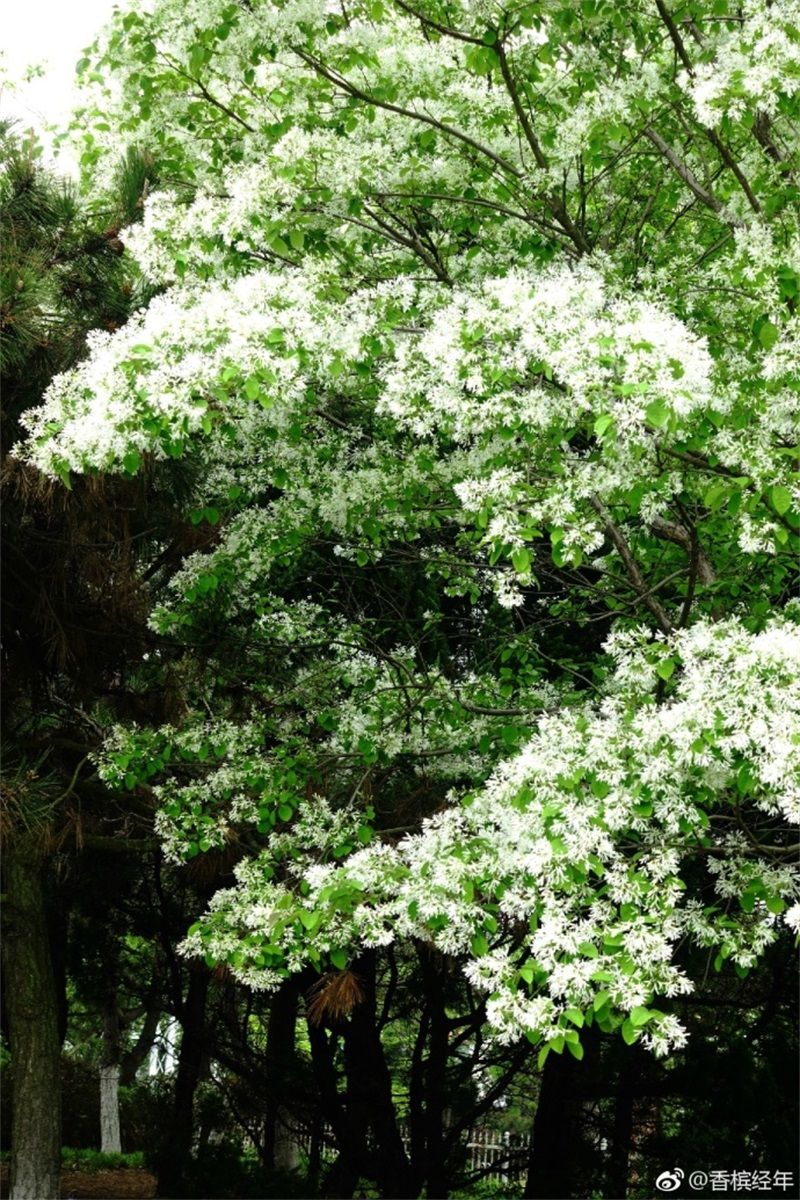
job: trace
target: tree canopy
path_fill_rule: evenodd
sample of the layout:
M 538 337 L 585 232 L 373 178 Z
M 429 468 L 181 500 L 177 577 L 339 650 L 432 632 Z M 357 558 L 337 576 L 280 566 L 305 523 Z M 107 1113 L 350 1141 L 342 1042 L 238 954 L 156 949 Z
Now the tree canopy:
M 92 331 L 87 356 L 57 377 L 27 415 L 16 455 L 69 487 L 81 475 L 141 477 L 207 537 L 178 564 L 163 542 L 148 572 L 153 640 L 136 676 L 142 689 L 172 688 L 174 713 L 115 724 L 96 759 L 107 786 L 154 798 L 165 855 L 234 869 L 181 947 L 256 990 L 319 977 L 319 1006 L 357 1005 L 363 956 L 422 946 L 450 958 L 479 998 L 490 1038 L 582 1059 L 588 1028 L 668 1056 L 687 1042 L 679 1003 L 714 972 L 747 976 L 770 946 L 800 924 L 800 611 L 796 602 L 800 483 L 796 441 L 800 387 L 799 20 L 797 0 L 487 3 L 483 0 L 241 0 L 157 0 L 150 12 L 123 9 L 80 64 L 86 100 L 73 125 L 90 196 L 103 195 L 122 144 L 145 148 L 155 167 L 137 221 L 117 234 L 155 295 L 119 328 Z

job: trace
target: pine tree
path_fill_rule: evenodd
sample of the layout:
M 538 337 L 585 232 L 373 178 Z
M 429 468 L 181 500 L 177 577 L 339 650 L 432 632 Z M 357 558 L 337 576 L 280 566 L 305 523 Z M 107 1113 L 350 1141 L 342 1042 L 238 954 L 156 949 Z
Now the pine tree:
M 0 220 L 3 242 L 0 312 L 3 396 L 2 419 L 3 670 L 6 702 L 3 711 L 3 865 L 5 898 L 4 972 L 13 1079 L 12 1196 L 34 1200 L 58 1195 L 60 1151 L 59 1060 L 65 1025 L 65 997 L 53 941 L 56 869 L 70 847 L 82 841 L 84 787 L 91 772 L 87 756 L 99 733 L 91 708 L 111 679 L 119 678 L 127 657 L 141 653 L 143 601 L 133 573 L 146 514 L 146 487 L 81 480 L 72 493 L 7 453 L 20 435 L 19 415 L 41 397 L 53 375 L 73 365 L 85 351 L 87 334 L 92 328 L 117 329 L 140 296 L 116 235 L 121 221 L 135 215 L 135 188 L 145 186 L 146 158 L 130 154 L 120 170 L 120 196 L 128 198 L 101 217 L 83 212 L 74 189 L 42 168 L 34 147 L 5 125 L 0 131 Z

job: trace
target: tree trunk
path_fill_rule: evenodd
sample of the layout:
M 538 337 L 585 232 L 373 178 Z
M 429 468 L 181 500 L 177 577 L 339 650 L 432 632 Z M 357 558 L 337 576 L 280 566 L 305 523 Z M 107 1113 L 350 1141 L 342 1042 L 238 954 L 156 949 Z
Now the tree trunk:
M 332 1129 L 338 1151 L 338 1158 L 326 1173 L 324 1196 L 351 1197 L 359 1176 L 366 1173 L 368 1154 L 364 1130 L 358 1128 L 345 1112 L 341 1097 L 339 1093 L 335 1063 L 337 1032 L 332 1032 L 329 1036 L 319 1024 L 308 1021 L 308 1032 L 314 1076 L 316 1081 L 323 1116 Z
M 120 1077 L 119 1081 L 122 1086 L 127 1086 L 134 1082 L 138 1070 L 150 1055 L 156 1038 L 161 1017 L 160 1008 L 154 1000 L 154 1007 L 148 1007 L 141 1031 L 135 1043 L 120 1061 Z
M 106 1153 L 121 1153 L 119 1105 L 120 1054 L 121 1053 L 119 1016 L 116 993 L 112 993 L 107 999 L 104 1011 L 103 1040 L 102 1056 L 99 1075 L 100 1085 L 100 1110 L 101 1152 Z
M 296 1063 L 296 1025 L 300 985 L 297 977 L 284 982 L 275 995 L 271 1005 L 266 1048 L 266 1067 L 268 1092 L 264 1128 L 264 1146 L 263 1161 L 268 1168 L 283 1171 L 290 1171 L 298 1167 L 299 1151 L 291 1125 L 290 1115 L 283 1101 L 292 1084 Z
M 409 1148 L 414 1195 L 421 1191 L 426 1175 L 427 1158 L 426 1151 L 425 1094 L 424 1081 L 425 1072 L 424 1063 L 424 1053 L 430 1026 L 430 1014 L 427 998 L 420 1014 L 410 1063 L 408 1107 Z
M 100 1067 L 100 1115 L 101 1137 L 101 1153 L 121 1153 L 121 1141 L 119 1106 L 119 1064 Z
M 614 1102 L 614 1114 L 613 1129 L 608 1171 L 610 1192 L 621 1200 L 625 1200 L 628 1190 L 628 1171 L 633 1129 L 634 1088 L 636 1060 L 635 1047 L 627 1047 L 618 1051 L 622 1057 Z
M 186 1172 L 191 1158 L 193 1135 L 193 1105 L 196 1088 L 200 1078 L 205 1046 L 205 1013 L 210 974 L 202 967 L 193 965 L 190 971 L 189 983 L 180 1019 L 182 1029 L 171 1121 L 160 1155 L 159 1170 L 159 1194 L 175 1199 L 184 1195 Z
M 3 865 L 7 896 L 3 951 L 8 1022 L 12 1058 L 13 1102 L 10 1200 L 54 1200 L 60 1193 L 60 1046 L 58 1024 L 58 1005 L 51 960 L 44 900 L 42 859 L 37 846 L 21 841 L 6 852 Z
M 392 1082 L 377 1025 L 375 986 L 375 953 L 370 951 L 362 955 L 353 968 L 363 988 L 364 1000 L 355 1006 L 344 1028 L 345 1067 L 347 1076 L 347 1116 L 357 1126 L 371 1131 L 370 1145 L 371 1175 L 385 1200 L 396 1198 L 407 1200 L 413 1194 L 410 1168 L 398 1127 L 392 1097 Z
M 448 1056 L 448 1035 L 445 992 L 441 972 L 433 951 L 428 946 L 419 946 L 419 955 L 425 991 L 430 1008 L 430 1023 L 424 1092 L 425 1163 L 426 1195 L 433 1200 L 445 1200 L 449 1192 L 446 1165 L 444 1120 L 447 1102 L 445 1081 Z
M 375 954 L 371 951 L 362 955 L 352 968 L 365 995 L 348 1016 L 329 1021 L 334 1031 L 329 1039 L 322 1028 L 309 1020 L 308 1027 L 313 1066 L 324 1116 L 331 1126 L 340 1154 L 326 1175 L 324 1186 L 327 1196 L 351 1197 L 360 1176 L 376 1182 L 383 1200 L 403 1199 L 417 1195 L 397 1123 L 392 1098 L 391 1078 L 381 1042 L 377 1019 L 375 989 Z M 339 1092 L 335 1063 L 336 1041 L 340 1036 L 343 1042 L 346 1083 L 344 1102 Z
M 573 1193 L 574 1170 L 571 1163 L 577 1157 L 576 1132 L 574 1117 L 576 1061 L 566 1051 L 560 1056 L 551 1052 L 545 1063 L 533 1126 L 533 1133 L 524 1200 L 569 1200 Z

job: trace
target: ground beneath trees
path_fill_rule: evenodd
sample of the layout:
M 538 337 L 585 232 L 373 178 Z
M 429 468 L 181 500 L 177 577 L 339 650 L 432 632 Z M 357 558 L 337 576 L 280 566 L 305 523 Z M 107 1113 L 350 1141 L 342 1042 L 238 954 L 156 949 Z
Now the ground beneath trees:
M 63 1171 L 61 1177 L 61 1200 L 151 1200 L 156 1195 L 157 1179 L 151 1172 L 136 1168 L 120 1168 L 88 1172 L 80 1171 Z M 5 1200 L 9 1192 L 9 1168 L 5 1164 L 0 1170 L 0 1200 Z

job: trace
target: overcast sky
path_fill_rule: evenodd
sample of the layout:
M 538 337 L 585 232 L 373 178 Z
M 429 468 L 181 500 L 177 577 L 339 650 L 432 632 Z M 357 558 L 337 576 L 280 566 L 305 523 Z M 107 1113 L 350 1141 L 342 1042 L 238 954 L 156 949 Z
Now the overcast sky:
M 21 87 L 17 93 L 9 94 L 5 89 L 0 97 L 0 110 L 3 116 L 13 115 L 24 128 L 32 126 L 40 132 L 46 124 L 61 124 L 66 120 L 73 102 L 75 67 L 83 49 L 90 44 L 115 7 L 114 0 L 10 0 L 4 7 L 0 40 L 4 51 L 3 64 L 12 79 L 19 79 L 29 65 L 41 63 L 45 68 L 45 76 Z

